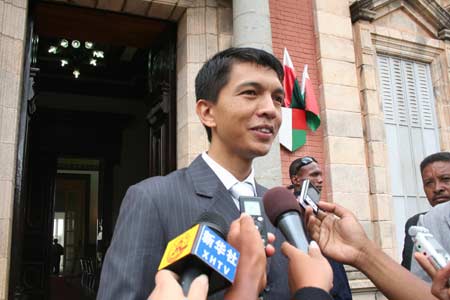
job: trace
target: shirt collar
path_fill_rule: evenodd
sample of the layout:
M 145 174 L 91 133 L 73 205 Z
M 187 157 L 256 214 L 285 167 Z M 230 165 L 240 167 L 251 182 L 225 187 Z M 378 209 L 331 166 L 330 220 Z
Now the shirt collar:
M 218 163 L 211 158 L 206 152 L 202 152 L 202 158 L 206 163 L 213 171 L 226 188 L 228 190 L 239 181 L 236 177 Z M 256 188 L 254 176 L 254 170 L 252 166 L 251 171 L 248 177 L 241 182 L 248 182 L 252 186 L 255 196 L 256 194 Z

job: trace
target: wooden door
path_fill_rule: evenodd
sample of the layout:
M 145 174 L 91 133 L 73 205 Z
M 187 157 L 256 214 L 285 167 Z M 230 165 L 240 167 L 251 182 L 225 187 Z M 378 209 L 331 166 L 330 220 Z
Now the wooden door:
M 147 118 L 150 126 L 149 131 L 149 176 L 165 175 L 176 169 L 176 79 L 176 31 L 172 27 L 161 39 L 161 43 L 150 50 L 149 59 L 149 93 L 150 97 L 149 106 L 149 111 Z

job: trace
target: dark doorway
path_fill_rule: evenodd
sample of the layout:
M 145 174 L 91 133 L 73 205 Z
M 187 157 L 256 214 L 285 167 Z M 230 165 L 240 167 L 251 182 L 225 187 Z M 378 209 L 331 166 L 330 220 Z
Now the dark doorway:
M 10 283 L 10 299 L 95 299 L 99 273 L 104 255 L 109 245 L 122 199 L 128 187 L 149 176 L 164 175 L 175 169 L 176 148 L 175 71 L 176 24 L 168 22 L 64 5 L 33 1 L 30 18 L 29 43 L 21 121 L 22 167 L 17 170 L 19 179 L 15 202 Z M 55 274 L 52 257 L 52 242 L 55 237 L 64 249 L 59 266 L 60 274 Z

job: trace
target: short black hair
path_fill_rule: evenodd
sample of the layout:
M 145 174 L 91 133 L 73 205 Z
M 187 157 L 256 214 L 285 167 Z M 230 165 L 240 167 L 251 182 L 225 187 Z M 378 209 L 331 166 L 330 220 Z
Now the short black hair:
M 216 54 L 205 63 L 198 73 L 195 80 L 195 85 L 196 101 L 203 99 L 215 103 L 222 88 L 228 83 L 230 74 L 232 67 L 235 63 L 253 63 L 257 65 L 269 68 L 275 71 L 280 81 L 283 82 L 284 76 L 283 66 L 275 56 L 263 50 L 254 48 L 229 48 Z M 209 141 L 211 142 L 211 129 L 205 125 Z
M 305 166 L 305 164 L 302 160 L 306 158 L 310 158 L 312 161 L 317 163 L 317 161 L 314 157 L 310 156 L 304 156 L 306 157 L 301 157 L 295 160 L 290 164 L 289 171 L 289 175 L 292 180 L 292 177 L 296 175 L 302 166 Z
M 439 152 L 432 154 L 424 158 L 420 165 L 421 174 L 422 173 L 423 173 L 424 168 L 428 166 L 429 164 L 440 161 L 449 162 L 450 162 L 450 152 Z

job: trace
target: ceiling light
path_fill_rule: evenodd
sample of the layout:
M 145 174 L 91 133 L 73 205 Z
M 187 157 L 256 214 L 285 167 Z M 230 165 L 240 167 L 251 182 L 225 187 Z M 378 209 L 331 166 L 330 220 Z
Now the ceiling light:
M 60 42 L 60 46 L 64 48 L 67 48 L 69 44 L 68 40 L 64 39 L 63 38 Z
M 68 64 L 68 61 L 64 59 L 61 59 L 61 67 L 63 67 Z
M 92 60 L 91 58 L 89 63 L 91 64 L 89 65 L 96 66 L 97 66 L 97 60 L 92 58 Z
M 93 57 L 100 58 L 104 58 L 104 52 L 102 51 L 93 51 Z
M 73 72 L 74 77 L 75 77 L 77 80 L 80 74 L 79 70 L 77 69 L 76 68 Z
M 93 43 L 88 41 L 86 41 L 85 44 L 85 48 L 88 49 L 92 49 L 93 45 Z
M 48 50 L 48 53 L 56 54 L 57 52 L 57 47 L 55 46 L 50 46 Z
M 77 40 L 73 40 L 72 43 L 72 47 L 76 49 L 80 47 L 81 43 Z

